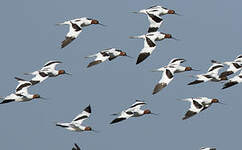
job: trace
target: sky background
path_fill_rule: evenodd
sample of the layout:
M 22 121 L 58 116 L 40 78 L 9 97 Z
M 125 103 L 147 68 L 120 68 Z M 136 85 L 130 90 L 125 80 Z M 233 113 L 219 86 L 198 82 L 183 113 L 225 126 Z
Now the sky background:
M 75 142 L 84 150 L 112 149 L 119 150 L 137 149 L 142 150 L 152 149 L 181 150 L 197 150 L 204 146 L 213 146 L 220 150 L 241 149 L 241 128 L 242 122 L 241 117 L 242 111 L 241 84 L 225 90 L 221 90 L 222 83 L 209 83 L 192 86 L 186 84 L 194 80 L 188 75 L 193 75 L 207 71 L 211 59 L 222 61 L 232 60 L 241 53 L 242 23 L 241 17 L 242 11 L 241 7 L 242 2 L 238 0 L 223 1 L 219 0 L 204 0 L 200 1 L 188 0 L 119 0 L 90 0 L 86 1 L 78 0 L 61 1 L 57 0 L 23 0 L 19 1 L 11 0 L 1 0 L 0 5 L 1 26 L 0 31 L 1 44 L 0 67 L 1 65 L 0 95 L 5 96 L 14 91 L 17 83 L 14 79 L 15 75 L 29 80 L 32 76 L 24 76 L 23 73 L 34 71 L 42 67 L 44 63 L 50 60 L 61 60 L 63 64 L 58 65 L 57 69 L 64 69 L 74 75 L 70 76 L 65 75 L 50 79 L 29 89 L 29 93 L 38 93 L 49 100 L 35 100 L 24 103 L 13 103 L 0 106 L 0 116 L 1 120 L 0 133 L 0 149 L 7 150 L 17 149 L 22 150 L 53 150 L 70 150 Z M 128 36 L 145 34 L 148 28 L 148 21 L 146 16 L 129 13 L 149 7 L 153 5 L 161 5 L 175 10 L 184 16 L 167 15 L 163 17 L 164 21 L 160 31 L 170 33 L 182 41 L 166 40 L 157 43 L 157 47 L 150 57 L 140 64 L 135 66 L 137 56 L 143 45 L 143 40 L 130 40 Z M 175 79 L 164 90 L 153 96 L 151 94 L 154 87 L 161 77 L 160 73 L 150 71 L 166 64 L 174 57 L 181 57 L 187 60 L 183 65 L 191 66 L 202 71 L 176 74 Z M 60 50 L 60 44 L 68 31 L 68 26 L 55 26 L 56 23 L 79 17 L 90 17 L 98 20 L 108 27 L 93 25 L 84 29 L 78 38 L 65 48 Z M 144 100 L 149 104 L 145 107 L 161 115 L 157 116 L 148 115 L 138 118 L 133 118 L 114 125 L 109 124 L 114 117 L 109 115 L 118 112 L 130 106 L 137 99 Z M 185 121 L 181 119 L 189 107 L 190 103 L 177 100 L 178 99 L 199 96 L 206 96 L 210 98 L 217 98 L 228 105 L 215 104 L 204 112 Z M 83 125 L 90 125 L 101 133 L 90 132 L 76 133 L 55 126 L 56 122 L 69 122 L 90 103 L 92 108 L 92 115 Z M 120 57 L 111 62 L 106 62 L 91 68 L 85 68 L 92 59 L 85 59 L 84 57 L 109 47 L 115 47 L 125 51 L 136 59 Z

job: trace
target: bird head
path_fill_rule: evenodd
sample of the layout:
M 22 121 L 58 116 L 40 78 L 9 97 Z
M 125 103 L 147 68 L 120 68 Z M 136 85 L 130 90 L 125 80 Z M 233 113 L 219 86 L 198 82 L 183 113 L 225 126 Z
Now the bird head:
M 168 14 L 175 14 L 175 11 L 173 10 L 168 10 Z
M 212 99 L 211 103 L 219 103 L 219 100 L 217 99 Z
M 34 99 L 40 98 L 40 95 L 38 94 L 34 94 L 33 96 L 33 100 Z
M 194 70 L 190 67 L 186 67 L 185 70 L 185 71 L 189 71 Z
M 86 126 L 84 130 L 87 131 L 92 131 L 92 128 L 88 126 L 87 127 Z
M 151 114 L 151 111 L 149 109 L 145 109 L 147 110 L 144 110 L 144 114 Z

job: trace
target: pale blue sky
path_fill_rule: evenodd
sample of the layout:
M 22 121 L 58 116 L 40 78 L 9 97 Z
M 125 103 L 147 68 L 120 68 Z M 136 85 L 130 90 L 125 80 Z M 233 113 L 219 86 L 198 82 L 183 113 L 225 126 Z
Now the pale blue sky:
M 1 48 L 0 62 L 1 66 L 0 95 L 5 96 L 13 92 L 17 84 L 14 78 L 15 76 L 30 79 L 22 73 L 39 69 L 46 61 L 56 59 L 65 62 L 57 67 L 62 68 L 73 74 L 72 76 L 62 76 L 50 79 L 28 90 L 32 93 L 37 93 L 49 99 L 45 101 L 38 100 L 25 103 L 16 103 L 1 105 L 0 112 L 1 123 L 0 132 L 0 149 L 7 150 L 17 149 L 22 150 L 49 150 L 53 149 L 68 150 L 76 143 L 85 150 L 111 149 L 120 150 L 137 149 L 142 150 L 153 149 L 176 150 L 197 150 L 203 146 L 215 146 L 218 150 L 241 149 L 241 117 L 242 111 L 241 84 L 225 90 L 220 90 L 223 84 L 217 83 L 202 84 L 188 87 L 186 84 L 193 80 L 189 75 L 201 72 L 192 72 L 177 74 L 169 86 L 156 95 L 151 96 L 152 91 L 162 74 L 150 72 L 152 70 L 166 64 L 174 57 L 181 57 L 187 60 L 183 65 L 190 65 L 195 68 L 205 71 L 209 68 L 211 58 L 220 61 L 231 60 L 241 53 L 242 23 L 241 17 L 242 11 L 241 7 L 242 2 L 238 0 L 225 1 L 215 0 L 204 0 L 200 1 L 188 0 L 165 0 L 161 1 L 155 0 L 101 0 L 91 0 L 87 1 L 75 0 L 64 1 L 54 0 L 50 1 L 24 0 L 20 1 L 4 0 L 0 3 L 1 29 L 0 27 Z M 105 48 L 115 47 L 119 48 L 136 58 L 143 45 L 143 40 L 129 40 L 129 36 L 142 34 L 147 31 L 148 23 L 146 16 L 130 13 L 153 5 L 161 5 L 175 10 L 184 16 L 164 16 L 164 23 L 160 31 L 172 34 L 182 41 L 168 40 L 160 42 L 152 55 L 140 65 L 135 65 L 136 59 L 121 57 L 111 62 L 106 62 L 95 67 L 87 69 L 87 64 L 92 60 L 83 58 Z M 54 25 L 59 22 L 79 17 L 89 17 L 97 19 L 109 26 L 105 27 L 92 25 L 84 29 L 79 38 L 64 49 L 60 49 L 60 44 L 69 28 L 67 27 Z M 118 112 L 132 104 L 137 99 L 144 100 L 149 104 L 145 107 L 156 113 L 160 113 L 160 116 L 147 116 L 131 119 L 115 125 L 108 125 L 113 118 L 110 114 Z M 101 131 L 100 133 L 73 133 L 55 126 L 56 121 L 70 121 L 90 103 L 94 114 L 84 124 Z M 185 121 L 180 120 L 191 104 L 176 100 L 177 98 L 204 96 L 217 98 L 229 105 L 225 106 L 216 104 L 200 114 Z

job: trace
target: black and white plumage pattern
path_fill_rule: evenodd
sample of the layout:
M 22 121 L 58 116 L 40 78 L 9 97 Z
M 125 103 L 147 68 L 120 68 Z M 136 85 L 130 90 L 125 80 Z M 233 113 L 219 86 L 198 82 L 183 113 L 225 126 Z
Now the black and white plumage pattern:
M 182 100 L 190 102 L 190 107 L 188 111 L 187 111 L 182 119 L 185 120 L 197 114 L 211 106 L 212 102 L 213 104 L 212 99 L 205 97 L 199 97 L 197 98 L 190 98 L 184 99 Z
M 157 93 L 167 86 L 173 79 L 174 77 L 174 73 L 176 70 L 176 68 L 172 66 L 166 66 L 168 67 L 164 67 L 159 70 L 162 71 L 163 71 L 162 76 L 162 77 L 159 82 L 158 82 L 153 90 L 152 95 L 153 93 L 153 95 Z
M 242 83 L 242 70 L 239 75 L 234 76 L 233 78 L 229 79 L 229 81 L 225 83 L 222 89 L 225 89 L 238 84 L 241 83 Z
M 144 48 L 141 50 L 136 62 L 136 64 L 138 64 L 142 62 L 148 57 L 149 57 L 154 50 L 155 50 L 156 46 L 155 40 L 156 41 L 160 41 L 166 38 L 172 38 L 171 37 L 171 35 L 167 34 L 161 32 L 152 32 L 154 33 L 149 33 L 144 35 L 138 36 L 132 36 L 129 38 L 134 39 L 143 39 L 144 41 Z M 168 35 L 170 36 L 168 37 L 167 35 Z
M 214 60 L 210 61 L 212 62 L 212 66 L 209 67 L 208 72 L 204 74 L 200 74 L 195 76 L 197 79 L 195 81 L 188 83 L 188 85 L 192 85 L 201 83 L 210 81 L 217 82 L 224 80 L 226 80 L 226 78 L 220 78 L 218 74 L 220 69 L 221 69 L 225 66 L 219 62 L 218 62 Z
M 66 36 L 65 38 L 66 39 L 62 41 L 61 48 L 64 48 L 65 47 L 78 37 L 81 32 L 82 32 L 82 28 L 90 25 L 93 24 L 93 19 L 88 18 L 84 17 L 80 18 L 79 18 L 63 22 L 64 23 L 59 23 L 56 25 L 69 25 L 69 31 Z M 95 24 L 98 24 L 97 20 Z
M 69 123 L 56 123 L 56 126 L 62 127 L 66 129 L 71 131 L 75 131 L 79 132 L 86 131 L 86 127 L 84 126 L 82 126 L 82 122 L 85 120 L 90 116 L 91 112 L 91 106 L 89 105 L 78 115 Z
M 146 105 L 146 103 L 142 101 L 138 100 L 135 100 L 137 101 L 133 104 L 127 109 L 123 111 L 119 114 L 113 114 L 115 115 L 119 115 L 118 117 L 111 121 L 113 122 L 109 123 L 112 124 L 120 122 L 127 119 L 131 117 L 138 117 L 144 115 L 144 110 L 141 110 L 141 107 L 145 105 Z
M 106 49 L 101 51 L 96 54 L 85 57 L 86 58 L 88 58 L 97 57 L 93 60 L 95 61 L 90 62 L 87 67 L 88 68 L 101 63 L 107 60 L 111 61 L 119 56 L 127 56 L 125 52 L 122 51 L 115 48 L 108 48 L 110 49 Z
M 72 150 L 81 150 L 79 146 L 75 143 L 74 144 L 74 148 L 73 146 Z

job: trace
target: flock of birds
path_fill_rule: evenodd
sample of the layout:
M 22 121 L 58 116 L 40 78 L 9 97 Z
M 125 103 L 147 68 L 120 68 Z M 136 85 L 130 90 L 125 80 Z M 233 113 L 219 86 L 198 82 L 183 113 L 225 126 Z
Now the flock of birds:
M 143 62 L 156 48 L 156 41 L 160 41 L 166 39 L 171 39 L 178 40 L 170 34 L 163 33 L 158 31 L 163 22 L 162 16 L 168 14 L 180 15 L 173 10 L 168 9 L 161 6 L 153 6 L 147 9 L 143 9 L 135 13 L 146 14 L 150 23 L 148 30 L 148 33 L 143 35 L 129 37 L 133 39 L 144 39 L 144 47 L 140 52 L 136 64 Z M 56 66 L 63 62 L 55 60 L 47 62 L 40 70 L 29 73 L 25 73 L 25 75 L 30 75 L 35 76 L 30 80 L 25 80 L 18 77 L 14 77 L 19 83 L 16 88 L 15 92 L 5 97 L 1 97 L 2 101 L 0 104 L 4 104 L 12 102 L 23 102 L 41 98 L 39 99 L 45 99 L 38 94 L 28 94 L 28 88 L 37 84 L 41 83 L 50 77 L 56 77 L 62 75 L 72 75 L 64 70 L 56 70 Z M 215 82 L 220 82 L 224 83 L 223 90 L 242 82 L 242 55 L 238 55 L 234 60 L 222 63 L 214 60 L 211 61 L 212 64 L 206 73 L 195 75 L 196 80 L 187 84 L 192 85 L 210 81 Z M 179 73 L 189 71 L 200 71 L 188 66 L 185 67 L 180 65 L 186 61 L 182 58 L 174 58 L 167 65 L 152 71 L 157 72 L 163 72 L 161 78 L 154 88 L 152 94 L 156 94 L 168 85 L 173 79 L 176 73 Z M 61 48 L 65 47 L 78 37 L 84 27 L 94 24 L 104 25 L 97 20 L 84 17 L 62 22 L 57 25 L 69 25 L 69 31 L 66 36 L 64 41 L 62 43 Z M 157 115 L 149 109 L 141 109 L 142 106 L 146 105 L 146 102 L 137 99 L 130 107 L 118 113 L 112 115 L 116 116 L 109 124 L 115 124 L 133 117 L 139 117 L 145 115 Z M 214 103 L 222 103 L 216 98 L 199 97 L 197 98 L 187 98 L 182 100 L 190 102 L 190 107 L 182 119 L 185 120 L 201 112 L 209 107 Z M 67 129 L 67 130 L 80 132 L 85 131 L 97 131 L 88 126 L 83 126 L 82 122 L 91 116 L 91 106 L 89 105 L 69 123 L 56 123 L 57 126 Z M 105 49 L 97 53 L 86 57 L 87 58 L 95 57 L 94 61 L 90 62 L 87 67 L 88 68 L 101 63 L 107 60 L 111 61 L 120 56 L 132 57 L 127 55 L 124 51 L 114 48 L 108 48 L 110 49 Z M 225 67 L 226 64 L 228 66 L 227 70 L 219 74 L 219 70 Z M 72 150 L 80 150 L 80 148 L 76 143 Z M 203 148 L 200 150 L 216 150 L 216 148 Z M 240 71 L 241 72 L 228 80 L 228 77 Z

